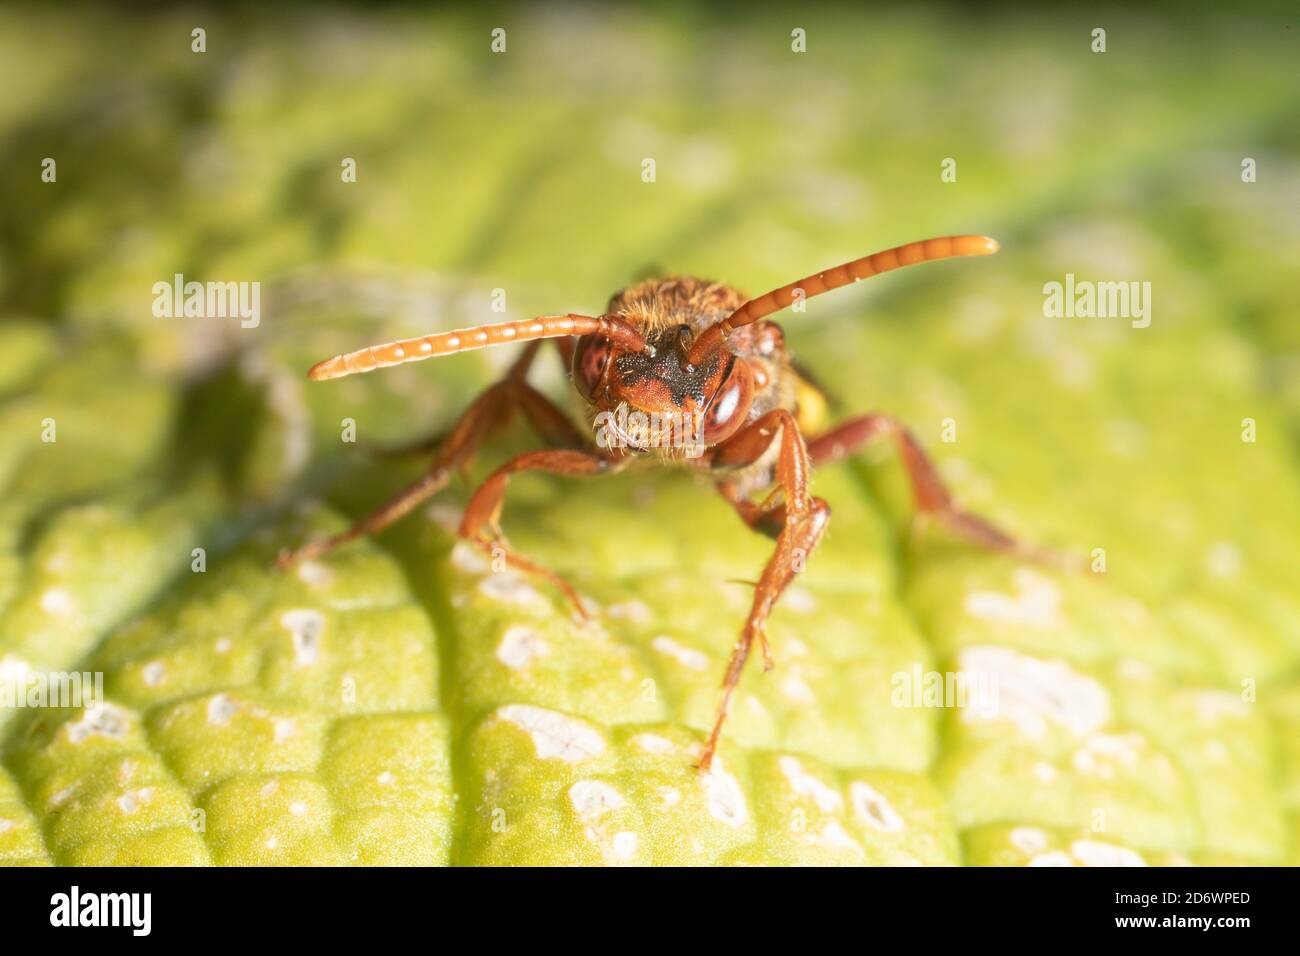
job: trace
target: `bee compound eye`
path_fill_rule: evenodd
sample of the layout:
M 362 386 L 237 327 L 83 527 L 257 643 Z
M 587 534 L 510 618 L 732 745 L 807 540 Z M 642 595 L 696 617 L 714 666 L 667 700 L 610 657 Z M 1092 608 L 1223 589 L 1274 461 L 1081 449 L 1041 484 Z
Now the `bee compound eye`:
M 584 398 L 590 400 L 605 373 L 608 364 L 612 355 L 612 345 L 608 340 L 600 336 L 591 335 L 580 338 L 574 354 L 573 378 L 575 385 Z
M 732 436 L 746 420 L 753 400 L 754 386 L 753 373 L 747 361 L 736 359 L 721 386 L 715 393 L 704 413 L 703 423 L 703 439 L 706 444 L 715 444 Z

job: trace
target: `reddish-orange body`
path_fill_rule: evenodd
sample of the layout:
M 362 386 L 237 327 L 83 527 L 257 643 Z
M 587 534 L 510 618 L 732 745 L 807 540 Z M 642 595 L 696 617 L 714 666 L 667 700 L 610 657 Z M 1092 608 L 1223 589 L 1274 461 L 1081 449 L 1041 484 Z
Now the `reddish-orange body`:
M 549 447 L 517 456 L 497 468 L 469 499 L 459 534 L 519 568 L 549 580 L 567 596 L 580 616 L 587 615 L 579 596 L 565 580 L 508 548 L 498 523 L 507 484 L 512 474 L 535 470 L 574 477 L 616 472 L 637 456 L 675 462 L 712 473 L 719 490 L 751 528 L 775 539 L 775 549 L 757 581 L 752 606 L 728 663 L 717 718 L 701 752 L 699 767 L 707 771 L 716 751 L 732 694 L 755 642 L 771 667 L 765 626 L 773 606 L 823 536 L 831 515 L 828 504 L 808 491 L 812 467 L 846 456 L 877 436 L 894 439 L 909 475 L 917 508 L 980 545 L 1034 554 L 979 518 L 959 510 L 911 433 L 889 415 L 867 414 L 805 439 L 810 423 L 800 399 L 809 389 L 791 364 L 780 327 L 765 317 L 795 302 L 891 269 L 923 261 L 996 252 L 997 243 L 981 236 L 959 236 L 912 243 L 849 262 L 749 300 L 728 286 L 691 278 L 648 280 L 615 294 L 603 316 L 562 315 L 440 333 L 367 348 L 321 362 L 308 373 L 314 379 L 325 379 L 511 341 L 528 343 L 504 379 L 479 396 L 440 443 L 430 472 L 347 532 L 283 556 L 282 563 L 325 552 L 349 540 L 384 527 L 445 486 L 451 474 L 468 460 L 489 429 L 519 410 Z M 583 429 L 525 381 L 541 339 L 556 339 L 590 415 Z

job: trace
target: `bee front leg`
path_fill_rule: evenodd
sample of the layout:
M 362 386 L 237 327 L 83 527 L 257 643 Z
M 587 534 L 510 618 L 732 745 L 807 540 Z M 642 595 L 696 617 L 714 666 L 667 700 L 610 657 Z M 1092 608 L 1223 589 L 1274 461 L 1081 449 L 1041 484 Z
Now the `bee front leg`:
M 509 479 L 512 475 L 527 471 L 542 471 L 565 476 L 591 476 L 614 472 L 618 467 L 617 463 L 594 452 L 565 449 L 555 449 L 529 452 L 516 456 L 494 471 L 474 493 L 467 506 L 458 533 L 493 557 L 502 556 L 507 565 L 544 578 L 563 593 L 583 620 L 589 617 L 577 591 L 561 576 L 512 550 L 500 532 L 499 520 Z
M 282 552 L 276 565 L 283 570 L 300 561 L 318 558 L 357 538 L 378 533 L 407 514 L 424 501 L 445 488 L 458 470 L 467 466 L 488 434 L 508 422 L 515 411 L 521 411 L 536 433 L 549 445 L 563 447 L 584 447 L 589 443 L 561 410 L 524 380 L 541 343 L 533 342 L 528 344 L 502 380 L 489 387 L 475 399 L 441 441 L 428 472 L 402 490 L 374 511 L 337 535 L 308 543 L 295 550 Z
M 751 609 L 729 659 L 716 718 L 699 763 L 700 771 L 708 771 L 715 753 L 732 698 L 754 643 L 760 642 L 768 670 L 773 665 L 766 635 L 767 620 L 777 601 L 825 533 L 831 510 L 824 500 L 811 496 L 808 491 L 809 457 L 793 414 L 781 409 L 767 413 L 712 451 L 710 465 L 720 468 L 737 467 L 756 462 L 776 440 L 781 441 L 775 470 L 777 482 L 785 501 L 768 509 L 748 501 L 733 484 L 723 481 L 719 488 L 736 506 L 750 526 L 775 536 L 776 546 L 757 583 Z

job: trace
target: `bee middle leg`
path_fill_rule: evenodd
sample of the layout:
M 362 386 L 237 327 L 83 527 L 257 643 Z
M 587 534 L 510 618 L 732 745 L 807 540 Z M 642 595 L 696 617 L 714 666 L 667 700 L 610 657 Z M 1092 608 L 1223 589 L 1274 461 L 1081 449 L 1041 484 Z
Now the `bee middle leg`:
M 574 343 L 572 339 L 557 338 L 530 342 L 509 369 L 503 381 L 523 382 L 536 356 L 539 347 L 548 342 L 554 343 L 565 375 L 569 375 L 572 365 Z M 442 430 L 431 435 L 398 445 L 366 447 L 366 451 L 377 458 L 394 459 L 412 457 L 437 451 L 447 443 L 452 435 L 452 431 Z M 571 434 L 548 435 L 546 429 L 533 420 L 534 428 L 552 444 L 558 447 L 580 447 L 584 440 Z M 564 425 L 568 424 L 567 418 L 560 414 Z
M 468 465 L 486 435 L 507 422 L 515 411 L 521 411 L 537 433 L 551 446 L 581 447 L 589 443 L 562 411 L 524 381 L 536 353 L 539 341 L 527 346 L 502 380 L 490 386 L 476 398 L 441 441 L 429 470 L 374 511 L 339 534 L 312 542 L 278 556 L 277 567 L 284 569 L 299 561 L 318 558 L 355 539 L 377 533 L 406 515 L 421 503 L 445 488 L 456 471 Z
M 808 441 L 809 458 L 814 466 L 829 464 L 857 453 L 870 441 L 889 437 L 895 442 L 906 471 L 917 511 L 938 521 L 959 537 L 975 545 L 1065 567 L 1074 567 L 1074 561 L 1067 556 L 1025 544 L 981 517 L 960 509 L 940 477 L 936 468 L 911 431 L 895 417 L 877 413 L 853 418 Z
M 760 642 L 766 669 L 771 669 L 772 659 L 766 633 L 767 620 L 775 604 L 824 534 L 830 518 L 830 506 L 822 499 L 810 495 L 808 488 L 809 454 L 792 413 L 779 408 L 764 415 L 713 450 L 709 464 L 718 468 L 739 467 L 758 461 L 775 440 L 780 442 L 774 477 L 785 500 L 774 506 L 751 503 L 736 484 L 724 480 L 718 485 L 750 526 L 775 536 L 776 548 L 765 566 L 757 584 L 751 609 L 728 663 L 715 722 L 700 759 L 700 771 L 709 770 L 734 693 L 754 643 Z

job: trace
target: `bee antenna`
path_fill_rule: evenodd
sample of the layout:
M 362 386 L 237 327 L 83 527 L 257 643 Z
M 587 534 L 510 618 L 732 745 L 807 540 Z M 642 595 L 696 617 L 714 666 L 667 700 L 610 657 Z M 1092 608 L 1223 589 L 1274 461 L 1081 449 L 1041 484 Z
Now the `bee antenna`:
M 634 327 L 619 317 L 606 315 L 598 317 L 574 314 L 549 316 L 438 333 L 371 346 L 322 361 L 309 370 L 308 377 L 314 380 L 325 380 L 426 359 L 497 345 L 539 339 L 598 334 L 627 349 L 640 352 L 650 350 L 649 345 Z
M 756 321 L 789 306 L 799 293 L 805 299 L 878 274 L 909 265 L 960 256 L 990 255 L 998 251 L 998 243 L 989 237 L 974 235 L 961 235 L 913 242 L 857 259 L 786 285 L 748 301 L 726 318 L 708 328 L 696 339 L 687 359 L 690 364 L 696 364 L 721 345 L 732 330 Z

